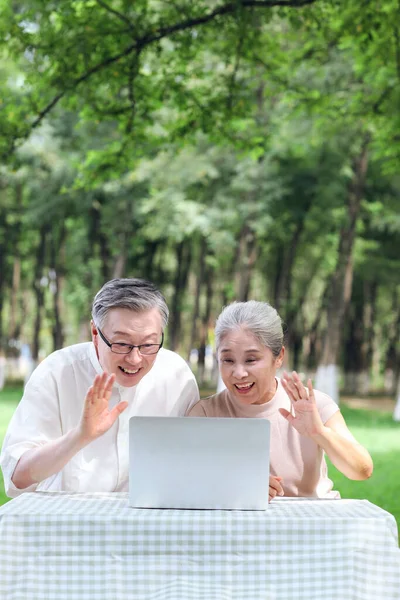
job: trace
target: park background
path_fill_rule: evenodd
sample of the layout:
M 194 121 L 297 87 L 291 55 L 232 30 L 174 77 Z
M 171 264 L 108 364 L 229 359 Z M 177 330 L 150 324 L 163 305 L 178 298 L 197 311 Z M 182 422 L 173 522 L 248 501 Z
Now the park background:
M 285 368 L 298 370 L 339 401 L 351 430 L 370 450 L 375 462 L 374 476 L 366 482 L 348 482 L 332 468 L 332 478 L 344 497 L 364 497 L 391 511 L 400 522 L 400 399 L 400 326 L 400 10 L 398 1 L 250 0 L 222 1 L 102 0 L 14 1 L 0 0 L 0 356 L 0 433 L 2 437 L 32 366 L 61 346 L 89 339 L 90 306 L 94 294 L 106 280 L 116 277 L 144 277 L 156 283 L 166 296 L 171 312 L 165 345 L 190 360 L 204 395 L 216 388 L 216 370 L 213 355 L 213 324 L 222 307 L 233 300 L 267 300 L 277 308 L 285 324 L 287 355 Z

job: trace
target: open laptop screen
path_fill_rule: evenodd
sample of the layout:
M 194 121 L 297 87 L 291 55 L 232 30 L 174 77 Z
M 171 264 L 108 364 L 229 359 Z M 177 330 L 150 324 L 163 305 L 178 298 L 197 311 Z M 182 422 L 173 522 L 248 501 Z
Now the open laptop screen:
M 263 510 L 268 507 L 269 473 L 270 423 L 265 419 L 226 418 L 132 417 L 130 421 L 129 442 L 129 453 L 130 457 L 129 478 L 130 506 L 140 508 L 230 509 L 251 510 Z

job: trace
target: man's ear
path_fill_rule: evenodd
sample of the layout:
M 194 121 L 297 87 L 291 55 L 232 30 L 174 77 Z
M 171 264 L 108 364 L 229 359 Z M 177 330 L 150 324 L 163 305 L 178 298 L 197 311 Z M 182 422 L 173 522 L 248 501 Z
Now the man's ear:
M 93 320 L 90 321 L 91 331 L 92 339 L 93 343 L 95 341 L 95 337 L 97 337 L 98 333 L 98 331 L 93 321 Z
M 91 335 L 97 357 L 99 358 L 98 348 L 99 340 L 98 330 L 93 320 L 90 321 L 91 331 Z

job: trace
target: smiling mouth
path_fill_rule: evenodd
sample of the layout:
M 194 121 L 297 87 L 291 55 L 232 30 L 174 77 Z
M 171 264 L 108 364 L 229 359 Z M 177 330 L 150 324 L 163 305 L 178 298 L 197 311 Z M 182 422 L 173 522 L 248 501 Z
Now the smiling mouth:
M 250 390 L 254 385 L 254 381 L 253 383 L 241 384 L 234 384 L 235 388 L 240 392 L 244 392 Z
M 119 368 L 124 374 L 129 375 L 133 375 L 139 372 L 140 369 L 133 370 L 129 370 L 122 367 L 119 367 Z

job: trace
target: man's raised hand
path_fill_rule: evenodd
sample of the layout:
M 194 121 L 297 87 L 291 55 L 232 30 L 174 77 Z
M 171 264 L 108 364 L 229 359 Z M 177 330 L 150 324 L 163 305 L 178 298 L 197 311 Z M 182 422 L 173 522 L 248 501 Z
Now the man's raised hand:
M 109 402 L 112 392 L 112 388 L 116 378 L 114 374 L 109 375 L 104 372 L 100 375 L 96 375 L 93 383 L 87 393 L 85 400 L 79 428 L 81 438 L 86 442 L 90 442 L 99 437 L 109 430 L 123 411 L 127 408 L 129 402 L 121 402 L 115 406 L 112 410 L 109 410 Z

